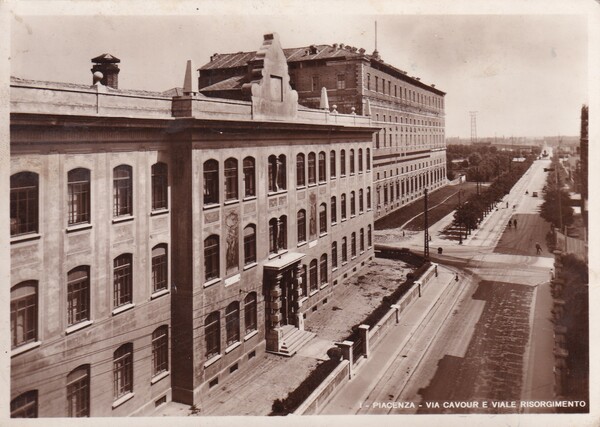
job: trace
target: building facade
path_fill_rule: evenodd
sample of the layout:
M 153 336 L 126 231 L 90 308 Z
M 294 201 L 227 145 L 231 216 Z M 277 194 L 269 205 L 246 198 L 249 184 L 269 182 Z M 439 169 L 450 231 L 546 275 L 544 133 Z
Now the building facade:
M 94 86 L 11 79 L 11 176 L 10 180 L 11 308 L 11 417 L 116 416 L 152 414 L 155 408 L 171 400 L 200 405 L 210 389 L 230 376 L 251 367 L 265 351 L 291 356 L 294 352 L 286 338 L 303 333 L 312 313 L 328 303 L 338 284 L 373 256 L 372 239 L 374 212 L 372 133 L 378 130 L 369 117 L 313 110 L 298 106 L 298 94 L 290 87 L 287 63 L 276 35 L 267 35 L 253 63 L 253 76 L 240 99 L 210 99 L 193 91 L 189 63 L 183 90 L 159 93 L 118 89 L 118 59 L 106 54 L 94 59 Z
M 380 129 L 373 137 L 374 199 L 374 212 L 377 219 L 423 196 L 423 189 L 435 190 L 446 184 L 446 157 L 444 103 L 445 93 L 431 85 L 424 84 L 418 77 L 408 76 L 406 72 L 384 62 L 377 51 L 367 55 L 366 50 L 340 44 L 327 45 L 314 45 L 284 50 L 288 64 L 292 87 L 297 91 L 300 103 L 310 108 L 333 108 L 342 113 L 356 113 L 369 116 Z M 208 63 L 199 68 L 199 89 L 204 95 L 240 99 L 242 86 L 251 79 L 255 52 L 241 52 L 233 54 L 214 54 Z M 325 88 L 328 102 L 323 104 L 322 89 Z

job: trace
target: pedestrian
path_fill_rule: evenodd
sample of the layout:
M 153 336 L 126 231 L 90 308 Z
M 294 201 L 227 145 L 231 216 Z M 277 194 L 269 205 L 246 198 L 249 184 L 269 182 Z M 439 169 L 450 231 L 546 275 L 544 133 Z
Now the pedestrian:
M 508 210 L 509 205 L 508 200 L 506 203 L 506 207 Z
M 512 225 L 512 221 L 510 219 L 508 222 L 508 228 L 510 229 Z
M 540 244 L 536 242 L 536 253 L 539 254 L 542 252 L 542 248 Z
M 513 219 L 513 223 L 515 230 L 517 227 L 517 220 L 515 219 Z
M 550 272 L 550 279 L 553 280 L 555 278 L 554 273 L 554 271 L 551 267 Z

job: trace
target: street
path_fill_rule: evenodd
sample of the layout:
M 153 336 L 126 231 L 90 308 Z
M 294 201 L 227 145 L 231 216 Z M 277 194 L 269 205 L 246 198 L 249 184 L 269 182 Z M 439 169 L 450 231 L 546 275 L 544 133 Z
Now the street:
M 537 214 L 543 198 L 531 196 L 536 190 L 541 196 L 546 174 L 542 171 L 550 161 L 541 160 L 535 162 L 498 207 L 463 245 L 435 239 L 430 246 L 443 248 L 443 255 L 431 255 L 432 260 L 461 272 L 467 280 L 461 280 L 461 288 L 441 295 L 437 309 L 429 315 L 410 341 L 398 352 L 384 372 L 356 404 L 356 396 L 344 396 L 344 386 L 321 413 L 345 413 L 377 414 L 386 413 L 515 413 L 523 410 L 513 406 L 512 401 L 553 398 L 553 346 L 549 281 L 554 257 L 546 250 L 545 235 L 550 226 Z M 411 247 L 417 251 L 423 246 L 417 237 Z M 517 221 L 517 228 L 507 228 L 509 219 Z M 455 405 L 448 402 L 476 402 L 470 405 Z M 535 248 L 538 241 L 544 250 L 538 255 Z M 348 409 L 348 401 L 357 406 Z M 404 402 L 413 402 L 415 407 L 411 407 Z

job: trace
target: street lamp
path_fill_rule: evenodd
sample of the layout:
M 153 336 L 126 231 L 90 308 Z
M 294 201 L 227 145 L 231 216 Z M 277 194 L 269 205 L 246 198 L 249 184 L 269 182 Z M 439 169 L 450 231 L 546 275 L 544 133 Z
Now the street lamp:
M 428 220 L 428 190 L 426 187 L 424 190 L 424 256 L 425 260 L 429 261 L 429 243 Z

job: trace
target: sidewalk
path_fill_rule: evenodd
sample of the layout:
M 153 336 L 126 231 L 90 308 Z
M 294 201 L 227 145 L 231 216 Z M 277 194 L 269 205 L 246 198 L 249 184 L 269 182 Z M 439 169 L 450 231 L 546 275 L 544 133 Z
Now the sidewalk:
M 360 405 L 381 377 L 388 369 L 396 356 L 403 348 L 448 286 L 456 286 L 456 290 L 461 289 L 464 277 L 458 283 L 454 281 L 455 274 L 449 269 L 438 266 L 439 275 L 428 286 L 422 296 L 415 301 L 409 308 L 402 313 L 399 324 L 392 328 L 376 348 L 372 350 L 368 358 L 362 362 L 362 366 L 352 379 L 340 388 L 320 414 L 356 414 L 360 409 Z

